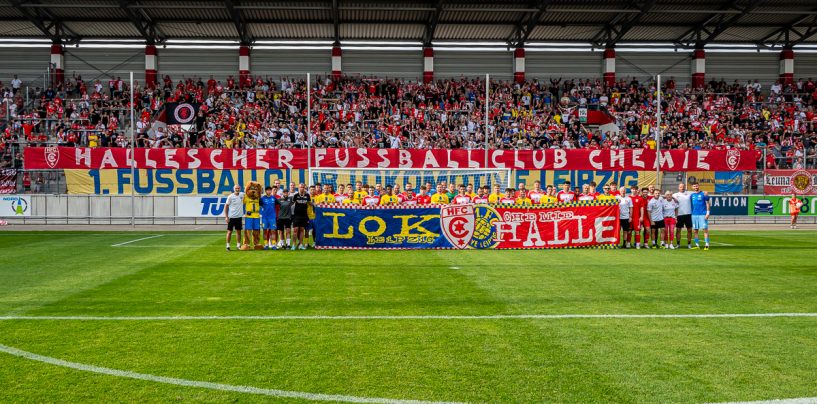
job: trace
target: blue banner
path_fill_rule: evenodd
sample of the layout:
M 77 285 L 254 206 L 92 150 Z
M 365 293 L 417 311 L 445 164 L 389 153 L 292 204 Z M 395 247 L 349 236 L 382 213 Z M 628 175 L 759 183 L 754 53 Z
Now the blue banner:
M 746 216 L 748 213 L 748 196 L 720 196 L 710 195 L 711 215 L 716 216 Z
M 415 249 L 423 248 L 428 249 L 440 248 L 449 249 L 453 247 L 442 233 L 439 207 L 421 208 L 368 209 L 364 208 L 357 209 L 326 207 L 316 207 L 314 223 L 317 235 L 316 244 L 322 248 L 355 248 L 390 249 L 394 248 Z
M 715 193 L 739 193 L 743 192 L 743 172 L 715 172 Z

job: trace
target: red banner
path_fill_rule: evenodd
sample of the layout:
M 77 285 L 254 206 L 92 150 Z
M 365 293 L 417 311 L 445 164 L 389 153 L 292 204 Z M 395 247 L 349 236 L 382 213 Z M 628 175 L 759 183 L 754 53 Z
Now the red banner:
M 2 169 L 0 172 L 0 194 L 13 194 L 17 192 L 17 169 Z
M 485 164 L 485 150 L 364 149 L 224 149 L 136 149 L 132 157 L 130 148 L 107 148 L 29 147 L 24 150 L 25 169 L 110 169 L 129 168 L 134 160 L 137 168 L 153 169 L 209 169 L 226 170 L 251 169 L 328 168 L 402 168 L 417 169 L 440 168 L 446 169 L 467 168 L 482 168 Z M 656 164 L 656 151 L 641 149 L 615 150 L 594 150 L 586 149 L 572 150 L 549 149 L 545 150 L 488 150 L 488 168 L 504 168 L 518 170 L 585 170 L 608 171 L 654 171 Z M 755 160 L 752 152 L 735 150 L 670 150 L 661 152 L 661 170 L 666 171 L 738 171 L 755 169 Z
M 817 195 L 817 170 L 766 170 L 764 174 L 764 193 L 768 195 L 789 195 L 793 194 L 800 195 Z
M 534 248 L 574 248 L 604 246 L 616 246 L 619 241 L 619 209 L 617 204 L 602 204 L 595 202 L 579 203 L 559 207 L 530 209 L 495 207 L 501 219 L 494 222 L 496 244 L 494 248 L 501 249 Z

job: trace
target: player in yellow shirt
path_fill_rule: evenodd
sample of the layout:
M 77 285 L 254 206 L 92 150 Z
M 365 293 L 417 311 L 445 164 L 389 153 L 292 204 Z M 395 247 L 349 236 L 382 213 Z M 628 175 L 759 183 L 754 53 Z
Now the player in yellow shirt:
M 558 201 L 558 199 L 555 194 L 556 194 L 555 187 L 552 185 L 548 185 L 546 188 L 546 195 L 543 195 L 540 199 L 540 204 L 545 205 L 556 204 Z
M 498 204 L 499 202 L 504 196 L 501 192 L 499 184 L 494 184 L 493 187 L 493 191 L 488 197 L 488 203 L 491 204 Z
M 604 187 L 603 185 L 603 194 L 598 195 L 596 199 L 599 201 L 615 201 L 616 199 L 615 194 L 614 196 L 611 192 L 611 188 L 609 185 L 605 185 Z
M 449 204 L 449 199 L 446 193 L 445 187 L 441 184 L 437 184 L 437 192 L 431 196 L 431 204 Z
M 360 205 L 361 205 L 364 198 L 368 196 L 368 192 L 367 192 L 363 189 L 363 185 L 361 181 L 357 181 L 356 184 L 356 189 L 354 193 L 353 194 L 353 203 Z
M 467 186 L 466 184 L 466 195 L 473 199 L 477 194 L 474 192 L 472 184 L 468 184 Z
M 385 189 L 385 193 L 381 196 L 379 204 L 382 205 L 395 205 L 399 204 L 398 196 L 394 195 L 392 186 L 387 185 Z
M 324 204 L 329 204 L 336 203 L 336 198 L 332 192 L 331 185 L 325 184 L 323 187 L 323 193 L 314 196 L 313 203 L 317 205 Z
M 517 198 L 515 202 L 516 205 L 525 206 L 532 206 L 532 202 L 530 198 L 527 197 L 527 191 L 523 189 L 522 188 L 519 192 L 519 196 Z

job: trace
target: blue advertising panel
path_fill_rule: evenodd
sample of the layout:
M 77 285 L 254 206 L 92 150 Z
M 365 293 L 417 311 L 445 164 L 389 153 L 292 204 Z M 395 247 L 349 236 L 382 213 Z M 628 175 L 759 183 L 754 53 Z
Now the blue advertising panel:
M 712 216 L 746 216 L 748 213 L 749 200 L 748 196 L 720 196 L 710 195 L 710 211 Z

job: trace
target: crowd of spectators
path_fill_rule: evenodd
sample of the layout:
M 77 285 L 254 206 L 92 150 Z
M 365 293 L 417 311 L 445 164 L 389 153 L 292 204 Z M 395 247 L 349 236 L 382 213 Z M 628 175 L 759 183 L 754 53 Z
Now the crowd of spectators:
M 214 79 L 188 78 L 177 82 L 165 76 L 155 88 L 137 85 L 133 95 L 137 147 L 301 148 L 308 147 L 441 148 L 484 148 L 486 140 L 485 79 L 467 78 L 440 80 L 425 84 L 410 80 L 345 77 L 338 80 L 318 78 L 311 84 L 311 131 L 307 131 L 307 83 L 303 78 L 255 79 L 240 86 L 233 76 L 222 82 Z M 714 149 L 734 148 L 757 151 L 759 167 L 814 167 L 817 162 L 817 82 L 803 78 L 788 86 L 776 83 L 710 81 L 704 89 L 678 88 L 672 78 L 661 85 L 661 144 L 656 146 L 658 91 L 653 81 L 642 82 L 634 78 L 621 80 L 609 87 L 600 79 L 530 79 L 522 83 L 492 80 L 487 108 L 487 140 L 489 147 L 499 149 L 586 148 L 681 148 Z M 57 88 L 37 89 L 30 103 L 26 104 L 17 77 L 0 85 L 4 99 L 0 122 L 4 127 L 0 149 L 0 166 L 16 165 L 21 146 L 29 144 L 101 147 L 130 147 L 129 125 L 130 89 L 120 77 L 87 82 L 76 76 Z M 186 101 L 199 105 L 198 115 L 191 125 L 159 125 L 165 104 Z M 582 107 L 602 111 L 612 123 L 602 126 L 583 125 L 576 115 Z

